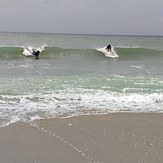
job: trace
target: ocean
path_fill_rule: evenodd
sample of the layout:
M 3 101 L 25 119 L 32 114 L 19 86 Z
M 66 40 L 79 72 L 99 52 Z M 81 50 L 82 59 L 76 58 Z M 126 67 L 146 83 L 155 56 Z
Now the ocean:
M 52 34 L 20 33 L 0 33 L 0 127 L 4 127 L 12 123 L 20 121 L 27 122 L 37 119 L 56 118 L 65 118 L 74 116 L 85 115 L 104 114 L 120 112 L 163 112 L 163 37 L 153 36 L 118 36 L 98 35 Z M 109 58 L 104 56 L 104 54 L 95 49 L 107 46 L 110 43 L 119 56 L 118 58 Z M 41 53 L 38 60 L 23 55 L 24 49 L 29 47 L 45 49 Z

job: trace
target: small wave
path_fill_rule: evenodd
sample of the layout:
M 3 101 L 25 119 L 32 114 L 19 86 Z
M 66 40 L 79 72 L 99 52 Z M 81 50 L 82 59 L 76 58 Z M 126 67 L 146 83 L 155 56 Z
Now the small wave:
M 140 46 L 116 46 L 113 48 L 119 48 L 130 49 L 134 48 L 132 49 L 139 48 L 143 48 Z
M 23 54 L 24 49 L 28 48 L 29 49 L 36 49 L 40 51 L 41 51 L 41 57 L 39 58 L 50 58 L 58 56 L 62 57 L 65 56 L 79 56 L 94 57 L 98 58 L 99 57 L 103 57 L 104 59 L 104 55 L 100 52 L 96 50 L 98 48 L 92 49 L 68 49 L 56 47 L 50 47 L 46 45 L 43 45 L 39 47 L 35 47 L 31 46 L 27 47 L 22 46 L 16 47 L 18 46 L 11 46 L 9 47 L 4 45 L 0 47 L 0 58 L 8 59 L 8 58 L 12 59 L 22 58 L 24 57 Z M 127 47 L 115 46 L 114 49 L 119 57 L 125 59 L 129 58 L 133 59 L 145 57 L 154 56 L 159 55 L 157 56 L 163 57 L 163 51 L 156 50 L 146 49 L 139 47 Z
M 142 68 L 142 66 L 134 65 L 130 65 L 130 67 L 140 69 Z
M 26 68 L 32 67 L 28 64 L 24 64 L 26 65 L 19 65 L 19 67 Z

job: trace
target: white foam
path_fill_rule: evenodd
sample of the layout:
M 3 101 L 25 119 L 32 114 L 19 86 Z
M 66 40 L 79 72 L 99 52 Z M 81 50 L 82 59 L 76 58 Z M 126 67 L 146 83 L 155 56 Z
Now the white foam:
M 31 56 L 34 54 L 32 54 L 34 50 L 36 50 L 40 51 L 40 53 L 46 49 L 44 48 L 48 45 L 43 45 L 39 47 L 33 47 L 31 46 L 27 47 L 23 47 L 24 51 L 23 50 L 23 55 L 27 56 Z
M 2 126 L 18 121 L 31 121 L 37 119 L 41 119 L 51 117 L 68 117 L 87 114 L 100 114 L 116 112 L 129 112 L 127 111 L 134 112 L 162 112 L 163 104 L 163 94 L 153 93 L 155 94 L 149 94 L 141 93 L 143 94 L 129 93 L 114 93 L 106 91 L 98 90 L 78 90 L 80 91 L 72 90 L 61 90 L 63 91 L 41 93 L 37 94 L 16 96 L 0 96 L 0 113 L 2 121 L 0 125 Z
M 142 67 L 143 66 L 134 65 L 130 65 L 130 67 L 137 68 L 137 69 L 141 69 Z
M 140 46 L 117 46 L 114 48 L 127 48 L 127 49 L 131 48 L 135 49 L 133 48 L 143 48 Z

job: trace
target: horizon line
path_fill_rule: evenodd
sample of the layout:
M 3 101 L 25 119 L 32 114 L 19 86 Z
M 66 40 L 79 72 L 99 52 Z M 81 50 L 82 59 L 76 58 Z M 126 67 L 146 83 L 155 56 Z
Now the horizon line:
M 89 33 L 91 34 L 87 33 L 67 33 L 57 32 L 59 33 L 51 32 L 29 32 L 25 31 L 27 32 L 23 31 L 25 32 L 19 31 L 21 32 L 15 31 L 0 31 L 0 33 L 20 33 L 24 34 L 22 33 L 27 34 L 56 34 L 60 35 L 58 34 L 67 35 L 92 35 L 101 36 L 99 35 L 104 36 L 137 36 L 152 37 L 163 37 L 163 35 L 159 35 L 147 34 L 111 34 L 97 33 Z

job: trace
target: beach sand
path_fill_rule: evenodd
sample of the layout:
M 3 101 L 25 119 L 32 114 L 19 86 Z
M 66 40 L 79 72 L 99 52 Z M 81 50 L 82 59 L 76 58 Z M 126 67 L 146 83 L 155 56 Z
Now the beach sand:
M 0 129 L 0 163 L 163 163 L 163 114 L 159 113 L 112 113 L 114 114 L 87 116 L 82 116 L 64 119 L 58 119 L 38 120 L 31 123 L 15 123 L 9 126 Z

